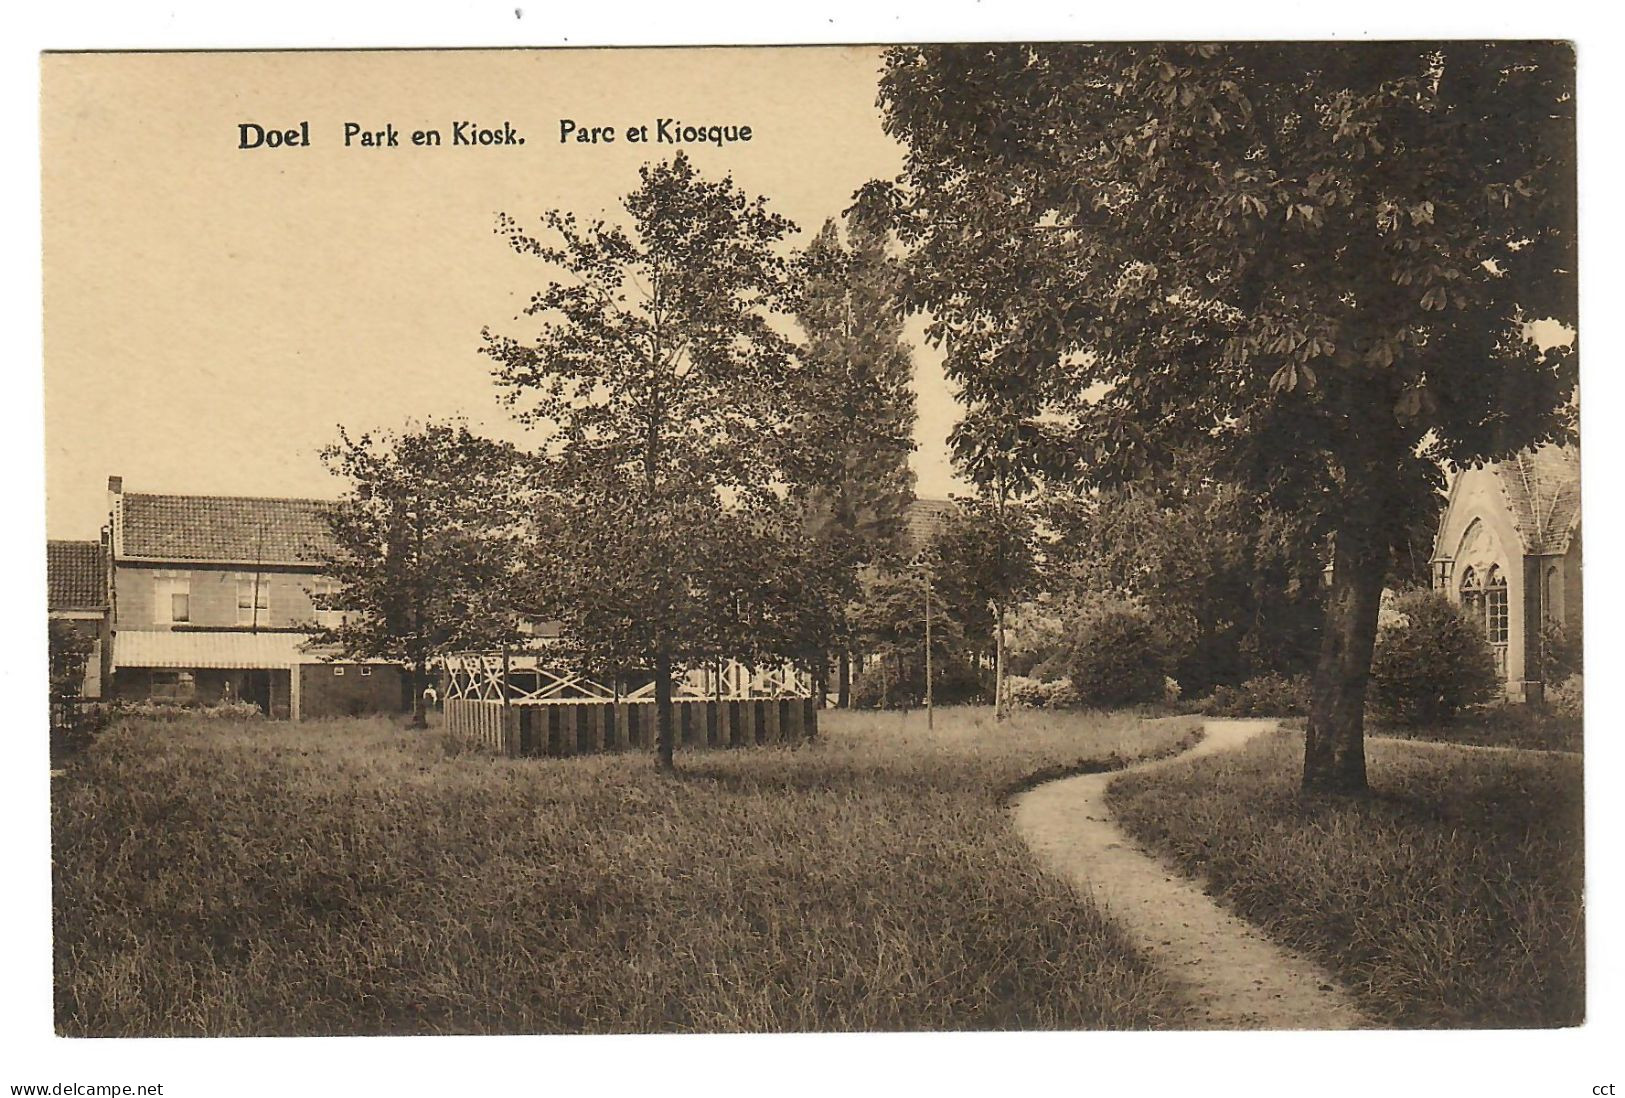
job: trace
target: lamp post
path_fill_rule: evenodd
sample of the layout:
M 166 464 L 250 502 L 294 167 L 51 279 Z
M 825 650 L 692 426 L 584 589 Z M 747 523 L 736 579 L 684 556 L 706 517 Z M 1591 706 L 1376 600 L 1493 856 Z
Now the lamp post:
M 927 713 L 928 730 L 934 729 L 932 630 L 931 599 L 931 579 L 929 559 L 922 559 L 925 587 L 925 705 Z

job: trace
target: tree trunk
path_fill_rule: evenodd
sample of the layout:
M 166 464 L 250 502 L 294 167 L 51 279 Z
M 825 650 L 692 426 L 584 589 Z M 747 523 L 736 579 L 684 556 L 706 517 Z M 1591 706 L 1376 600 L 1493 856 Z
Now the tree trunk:
M 655 689 L 657 769 L 664 771 L 674 770 L 672 660 L 669 648 L 662 643 L 657 650 L 655 665 Z
M 1320 654 L 1313 680 L 1306 736 L 1302 785 L 1305 792 L 1355 794 L 1367 790 L 1363 727 L 1365 702 L 1388 556 L 1375 522 L 1348 522 L 1335 535 L 1332 584 L 1327 601 Z
M 414 729 L 426 729 L 428 725 L 427 716 L 423 692 L 426 687 L 427 679 L 426 658 L 419 657 L 414 665 L 412 681 L 413 693 L 413 716 L 409 726 Z
M 850 654 L 844 646 L 838 655 L 838 670 L 837 707 L 843 709 L 851 708 L 851 700 L 852 670 Z

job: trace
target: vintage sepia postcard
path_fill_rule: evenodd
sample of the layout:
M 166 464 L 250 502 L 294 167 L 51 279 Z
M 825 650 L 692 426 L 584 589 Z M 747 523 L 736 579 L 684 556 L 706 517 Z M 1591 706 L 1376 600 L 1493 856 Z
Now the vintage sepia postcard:
M 68 1049 L 80 1038 L 1201 1031 L 1563 1030 L 1587 1024 L 1576 66 L 1573 42 L 1509 40 L 937 44 L 714 48 L 45 52 L 39 59 L 53 1031 Z

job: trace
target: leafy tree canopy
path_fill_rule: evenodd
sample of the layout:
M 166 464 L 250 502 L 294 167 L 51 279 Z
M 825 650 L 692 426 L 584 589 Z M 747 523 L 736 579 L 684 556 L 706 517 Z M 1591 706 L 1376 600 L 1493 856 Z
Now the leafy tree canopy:
M 525 616 L 520 572 L 533 509 L 533 471 L 529 458 L 512 446 L 476 436 L 462 421 L 427 422 L 394 432 L 352 434 L 340 427 L 339 440 L 321 451 L 329 471 L 348 482 L 344 496 L 326 512 L 333 542 L 322 569 L 341 588 L 336 594 L 314 594 L 319 609 L 350 610 L 342 623 L 316 630 L 313 644 L 336 646 L 343 657 L 397 660 L 413 668 L 421 685 L 429 664 L 438 654 L 461 649 L 488 649 L 516 639 L 520 617 Z
M 857 213 L 894 228 L 911 249 L 908 303 L 928 311 L 949 372 L 972 402 L 1025 393 L 1024 415 L 1062 445 L 1045 451 L 1066 472 L 1099 484 L 1128 481 L 1196 440 L 1213 447 L 1230 475 L 1263 489 L 1284 511 L 1315 516 L 1335 538 L 1336 568 L 1309 726 L 1305 784 L 1320 789 L 1365 787 L 1361 718 L 1380 587 L 1392 548 L 1439 477 L 1439 462 L 1478 462 L 1573 433 L 1574 350 L 1538 347 L 1528 334 L 1535 320 L 1576 324 L 1573 51 L 1563 43 L 1441 43 L 925 47 L 890 49 L 879 92 L 888 130 L 908 148 L 902 179 L 860 192 Z
M 781 575 L 743 596 L 754 610 L 718 596 L 728 577 L 757 576 L 762 559 L 784 542 L 782 504 L 793 452 L 790 415 L 799 372 L 784 321 L 795 302 L 793 264 L 780 247 L 796 226 L 738 188 L 730 177 L 708 181 L 681 152 L 674 159 L 640 168 L 640 185 L 623 200 L 629 224 L 585 223 L 558 209 L 543 215 L 544 234 L 536 237 L 505 213 L 496 227 L 515 251 L 542 261 L 547 280 L 525 310 L 539 325 L 533 338 L 484 333 L 495 377 L 520 419 L 539 430 L 550 492 L 542 539 L 541 593 L 550 592 L 571 644 L 600 668 L 649 668 L 655 674 L 660 765 L 671 765 L 672 668 L 730 639 L 780 591 L 798 589 Z

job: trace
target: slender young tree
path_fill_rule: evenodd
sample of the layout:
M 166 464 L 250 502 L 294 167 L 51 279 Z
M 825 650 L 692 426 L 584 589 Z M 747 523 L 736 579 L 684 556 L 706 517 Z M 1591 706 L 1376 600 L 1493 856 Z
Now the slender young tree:
M 961 514 L 972 522 L 969 532 L 985 538 L 985 548 L 975 555 L 976 575 L 994 615 L 995 667 L 995 720 L 1002 721 L 1008 716 L 1006 640 L 1007 615 L 1016 603 L 1033 591 L 1037 578 L 1034 566 L 1035 533 L 1027 516 L 1019 508 L 1018 501 L 1036 490 L 1042 462 L 1053 446 L 1038 418 L 1043 408 L 1023 386 L 1002 381 L 989 387 L 968 409 L 949 436 L 955 465 L 979 487 L 979 500 L 961 502 Z
M 980 638 L 979 650 L 984 654 L 990 647 L 994 655 L 996 720 L 1008 717 L 1007 676 L 1007 622 L 1014 607 L 1037 591 L 1039 577 L 1036 566 L 1036 531 L 1024 505 L 990 492 L 978 497 L 958 500 L 958 507 L 935 538 L 932 549 L 940 599 L 950 614 L 960 622 L 968 635 Z
M 916 417 L 910 349 L 902 338 L 897 263 L 888 256 L 886 234 L 858 220 L 850 221 L 845 245 L 834 220 L 827 221 L 802 255 L 805 284 L 796 317 L 806 338 L 799 354 L 803 365 L 794 393 L 789 472 L 796 497 L 805 508 L 808 537 L 837 585 L 827 596 L 836 610 L 832 640 L 836 649 L 838 706 L 850 705 L 852 627 L 851 606 L 857 600 L 860 570 L 897 554 L 914 480 L 908 461 Z
M 640 168 L 640 185 L 623 200 L 630 222 L 625 228 L 555 210 L 543 215 L 544 234 L 534 236 L 508 215 L 500 216 L 497 229 L 514 250 L 544 263 L 548 280 L 526 308 L 541 330 L 530 340 L 485 331 L 484 351 L 519 418 L 542 432 L 556 509 L 546 520 L 542 548 L 555 555 L 558 607 L 568 640 L 601 667 L 653 671 L 657 705 L 657 766 L 673 766 L 672 674 L 684 659 L 700 659 L 723 607 L 712 604 L 703 579 L 716 572 L 718 555 L 745 562 L 759 547 L 729 538 L 740 529 L 724 517 L 773 505 L 784 478 L 787 394 L 795 375 L 794 345 L 772 321 L 791 304 L 792 271 L 779 246 L 796 227 L 726 178 L 707 181 L 681 152 L 673 159 Z
M 348 482 L 343 497 L 325 513 L 333 539 L 321 566 L 340 588 L 337 593 L 316 595 L 317 609 L 351 610 L 341 623 L 316 630 L 312 643 L 335 646 L 343 657 L 396 660 L 411 668 L 414 728 L 428 726 L 422 698 L 432 660 L 449 650 L 494 648 L 517 639 L 521 569 L 529 530 L 531 466 L 526 456 L 511 446 L 476 436 L 461 422 L 415 424 L 400 432 L 351 434 L 340 426 L 338 440 L 320 453 L 330 472 Z
M 1576 354 L 1531 340 L 1534 321 L 1576 325 L 1573 50 L 1564 43 L 1438 43 L 928 47 L 889 50 L 880 95 L 887 130 L 908 147 L 901 185 L 871 184 L 859 197 L 869 216 L 886 216 L 911 248 L 911 305 L 931 311 L 930 337 L 945 345 L 948 370 L 974 400 L 994 383 L 1019 383 L 1071 409 L 1073 471 L 1097 484 L 1130 480 L 1195 438 L 1213 445 L 1233 474 L 1264 490 L 1283 512 L 1313 518 L 1336 548 L 1306 738 L 1303 784 L 1308 791 L 1362 791 L 1366 785 L 1362 719 L 1381 588 L 1394 546 L 1444 463 L 1471 464 L 1572 435 Z

